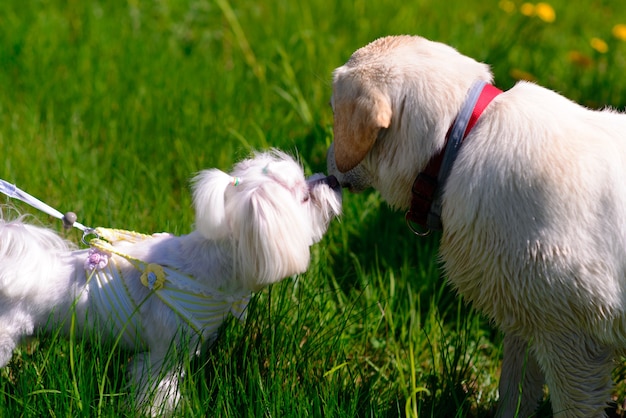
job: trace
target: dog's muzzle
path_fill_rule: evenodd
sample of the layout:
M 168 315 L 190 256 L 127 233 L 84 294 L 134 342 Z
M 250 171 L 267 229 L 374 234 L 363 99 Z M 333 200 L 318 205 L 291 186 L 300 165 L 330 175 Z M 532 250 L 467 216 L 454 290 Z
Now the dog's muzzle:
M 308 178 L 307 182 L 309 189 L 310 189 L 320 184 L 325 184 L 329 186 L 333 190 L 338 191 L 342 188 L 337 178 L 333 175 L 328 176 L 324 176 L 320 174 L 315 174 Z

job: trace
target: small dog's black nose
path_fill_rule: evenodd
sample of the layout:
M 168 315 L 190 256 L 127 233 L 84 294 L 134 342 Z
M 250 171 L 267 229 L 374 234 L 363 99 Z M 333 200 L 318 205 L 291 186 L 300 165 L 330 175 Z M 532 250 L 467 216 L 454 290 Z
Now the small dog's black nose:
M 342 187 L 341 186 L 338 180 L 334 175 L 330 175 L 325 178 L 326 184 L 327 184 L 334 190 L 340 189 Z
M 330 176 L 314 178 L 309 180 L 308 183 L 309 184 L 309 188 L 313 187 L 318 184 L 324 184 L 328 185 L 331 189 L 336 190 L 342 189 L 341 188 L 341 186 L 338 180 L 334 175 L 330 175 Z M 319 175 L 315 175 L 314 177 L 318 176 Z

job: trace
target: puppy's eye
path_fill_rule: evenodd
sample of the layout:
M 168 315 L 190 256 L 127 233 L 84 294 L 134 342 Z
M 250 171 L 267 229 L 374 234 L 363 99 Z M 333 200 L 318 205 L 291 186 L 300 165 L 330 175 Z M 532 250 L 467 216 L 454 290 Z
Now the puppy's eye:
M 302 199 L 302 203 L 307 203 L 309 201 L 310 197 L 310 193 L 308 192 L 306 192 Z

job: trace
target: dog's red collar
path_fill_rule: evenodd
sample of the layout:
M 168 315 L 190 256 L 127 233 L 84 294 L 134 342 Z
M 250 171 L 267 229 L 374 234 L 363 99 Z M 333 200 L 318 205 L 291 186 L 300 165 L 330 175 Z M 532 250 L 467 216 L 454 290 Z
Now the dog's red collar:
M 412 194 L 411 205 L 405 216 L 409 228 L 418 235 L 427 235 L 433 230 L 438 230 L 442 229 L 440 217 L 441 213 L 441 188 L 445 183 L 450 172 L 455 159 L 464 139 L 469 133 L 485 109 L 494 98 L 503 91 L 487 83 L 480 81 L 474 84 L 469 92 L 468 96 L 455 120 L 447 133 L 443 150 L 431 158 L 424 170 L 417 175 L 412 188 Z M 415 228 L 414 224 L 418 225 L 422 230 Z

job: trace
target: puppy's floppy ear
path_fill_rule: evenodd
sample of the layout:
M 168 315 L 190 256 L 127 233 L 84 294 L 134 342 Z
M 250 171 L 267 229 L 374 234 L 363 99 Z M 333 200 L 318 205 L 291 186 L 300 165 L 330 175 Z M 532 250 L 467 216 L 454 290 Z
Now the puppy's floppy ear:
M 229 233 L 225 210 L 225 192 L 227 187 L 233 184 L 233 177 L 222 171 L 217 169 L 203 170 L 192 180 L 193 196 L 193 200 L 196 213 L 196 229 L 205 237 L 211 239 L 221 238 Z
M 392 114 L 391 104 L 387 97 L 378 89 L 361 85 L 361 91 L 359 95 L 344 90 L 354 90 L 354 87 L 344 80 L 336 80 L 334 87 L 334 95 L 336 99 L 334 103 L 334 136 L 336 164 L 339 171 L 343 173 L 349 171 L 361 162 L 374 144 L 380 130 L 390 126 Z

